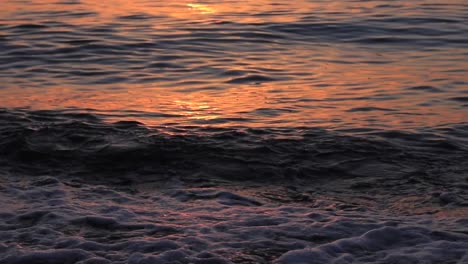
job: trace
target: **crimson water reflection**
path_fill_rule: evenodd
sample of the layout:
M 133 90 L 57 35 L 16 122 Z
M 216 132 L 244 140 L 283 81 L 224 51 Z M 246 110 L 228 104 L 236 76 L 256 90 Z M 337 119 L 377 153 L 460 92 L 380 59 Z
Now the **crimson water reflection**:
M 135 119 L 154 125 L 254 126 L 258 127 L 289 126 L 365 127 L 404 129 L 466 122 L 467 87 L 467 71 L 466 48 L 468 8 L 464 0 L 453 0 L 441 4 L 434 0 L 418 1 L 281 1 L 277 0 L 247 1 L 100 1 L 84 0 L 78 1 L 33 0 L 2 2 L 0 33 L 0 82 L 0 106 L 39 109 L 69 109 L 106 114 L 115 119 Z

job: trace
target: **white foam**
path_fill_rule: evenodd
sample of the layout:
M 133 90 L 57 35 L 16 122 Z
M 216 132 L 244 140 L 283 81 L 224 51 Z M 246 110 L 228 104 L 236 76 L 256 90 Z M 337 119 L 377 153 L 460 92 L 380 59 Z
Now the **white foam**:
M 4 176 L 3 188 L 0 194 L 0 263 L 10 264 L 35 263 L 69 263 L 92 264 L 123 263 L 276 263 L 286 264 L 315 263 L 452 263 L 467 263 L 468 242 L 466 210 L 455 203 L 439 205 L 442 213 L 435 218 L 432 213 L 397 215 L 388 210 L 369 206 L 365 203 L 355 206 L 356 198 L 350 198 L 349 204 L 343 197 L 318 194 L 305 201 L 279 202 L 261 195 L 264 190 L 239 186 L 212 188 L 185 188 L 179 183 L 173 186 L 148 191 L 121 189 L 105 185 L 72 184 L 48 177 L 15 181 Z M 366 205 L 368 210 L 364 212 L 358 209 Z

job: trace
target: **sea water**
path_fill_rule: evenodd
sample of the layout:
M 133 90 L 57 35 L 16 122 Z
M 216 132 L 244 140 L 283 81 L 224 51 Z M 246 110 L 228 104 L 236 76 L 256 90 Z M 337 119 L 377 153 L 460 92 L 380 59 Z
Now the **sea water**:
M 468 3 L 463 0 L 354 1 L 296 0 L 221 1 L 77 0 L 8 0 L 0 2 L 0 263 L 396 263 L 468 263 Z

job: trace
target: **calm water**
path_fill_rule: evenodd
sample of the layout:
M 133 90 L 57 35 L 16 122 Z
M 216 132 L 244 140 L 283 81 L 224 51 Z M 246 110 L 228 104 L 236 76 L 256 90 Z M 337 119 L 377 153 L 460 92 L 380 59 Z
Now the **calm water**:
M 73 264 L 135 264 L 158 263 L 191 264 L 313 264 L 468 263 L 468 0 L 410 0 L 406 1 L 338 0 L 207 0 L 203 1 L 111 0 L 0 0 L 0 264 L 68 263 Z
M 42 0 L 18 1 L 8 0 L 2 2 L 0 13 L 0 107 L 97 113 L 113 120 L 134 120 L 158 126 L 289 127 L 357 128 L 402 130 L 452 125 L 467 122 L 468 86 L 468 23 L 468 5 L 465 0 L 383 1 L 289 1 L 271 0 L 249 1 L 146 1 Z

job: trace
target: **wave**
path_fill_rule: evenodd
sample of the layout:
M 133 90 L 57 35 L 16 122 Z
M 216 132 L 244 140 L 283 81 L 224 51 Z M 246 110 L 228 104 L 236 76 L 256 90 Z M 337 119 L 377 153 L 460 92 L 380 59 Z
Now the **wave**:
M 307 181 L 345 179 L 375 180 L 380 178 L 400 180 L 402 184 L 408 179 L 453 182 L 463 181 L 461 172 L 468 168 L 466 157 L 468 153 L 467 135 L 468 124 L 461 124 L 443 128 L 418 132 L 390 131 L 368 129 L 342 130 L 330 130 L 301 127 L 291 128 L 267 128 L 259 129 L 238 127 L 230 128 L 188 127 L 148 127 L 133 121 L 107 122 L 97 115 L 59 111 L 32 111 L 3 109 L 0 113 L 0 162 L 4 170 L 17 170 L 27 174 L 40 175 L 53 171 L 59 171 L 64 174 L 100 175 L 98 180 L 107 180 L 113 177 L 130 181 L 163 181 L 175 175 L 190 181 L 208 181 L 215 179 L 238 181 L 292 181 L 298 179 Z
M 0 114 L 0 197 L 3 202 L 0 211 L 0 263 L 7 263 L 247 263 L 354 263 L 397 262 L 403 259 L 414 262 L 421 260 L 431 263 L 465 261 L 468 237 L 466 233 L 467 141 L 468 123 L 415 132 L 380 130 L 365 128 L 330 130 L 301 127 L 291 128 L 270 128 L 148 127 L 134 121 L 107 122 L 105 116 L 71 111 L 34 111 L 22 109 L 1 109 Z

